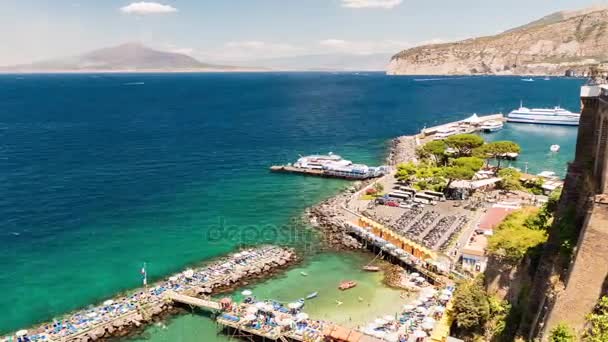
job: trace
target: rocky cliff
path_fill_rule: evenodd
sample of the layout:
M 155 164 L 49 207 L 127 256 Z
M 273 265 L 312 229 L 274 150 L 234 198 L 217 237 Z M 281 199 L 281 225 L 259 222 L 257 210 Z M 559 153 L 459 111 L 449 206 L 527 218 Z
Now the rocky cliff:
M 402 51 L 391 58 L 387 73 L 393 75 L 470 75 L 474 74 L 525 75 L 562 75 L 569 69 L 580 71 L 587 70 L 589 66 L 608 60 L 608 8 L 594 8 L 586 10 L 556 13 L 531 23 L 494 36 L 483 37 L 450 43 L 421 46 Z

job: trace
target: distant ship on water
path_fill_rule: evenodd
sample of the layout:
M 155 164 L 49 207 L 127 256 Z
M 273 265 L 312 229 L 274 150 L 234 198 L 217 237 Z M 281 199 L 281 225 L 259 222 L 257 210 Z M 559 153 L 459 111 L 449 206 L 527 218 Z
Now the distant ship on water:
M 522 123 L 541 124 L 564 125 L 575 126 L 579 126 L 580 117 L 580 113 L 573 113 L 559 106 L 552 108 L 527 108 L 520 104 L 520 108 L 512 111 L 507 115 L 507 121 L 510 122 Z

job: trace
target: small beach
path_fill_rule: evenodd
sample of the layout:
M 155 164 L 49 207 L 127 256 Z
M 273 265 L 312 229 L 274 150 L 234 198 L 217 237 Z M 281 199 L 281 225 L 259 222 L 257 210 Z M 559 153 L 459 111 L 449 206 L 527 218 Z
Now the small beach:
M 410 300 L 401 298 L 402 291 L 387 287 L 383 282 L 383 272 L 371 273 L 362 271 L 361 267 L 373 260 L 374 256 L 368 253 L 350 252 L 326 253 L 316 255 L 304 263 L 261 283 L 249 288 L 258 299 L 272 299 L 282 302 L 291 302 L 318 290 L 318 297 L 307 301 L 304 310 L 314 319 L 328 320 L 345 326 L 355 328 L 371 322 L 376 318 L 394 314 Z M 199 341 L 204 337 L 215 340 L 218 330 L 213 321 L 204 314 L 196 314 L 177 317 L 169 320 L 163 324 L 150 327 L 135 341 L 151 341 L 155 342 L 168 341 L 172 338 L 179 338 L 182 342 Z M 345 291 L 337 290 L 338 284 L 344 280 L 354 280 L 358 283 L 355 288 Z M 232 296 L 239 301 L 242 297 L 237 290 Z M 336 299 L 344 304 L 337 306 Z M 221 341 L 224 336 L 219 335 L 217 340 Z M 302 276 L 302 271 L 308 276 Z

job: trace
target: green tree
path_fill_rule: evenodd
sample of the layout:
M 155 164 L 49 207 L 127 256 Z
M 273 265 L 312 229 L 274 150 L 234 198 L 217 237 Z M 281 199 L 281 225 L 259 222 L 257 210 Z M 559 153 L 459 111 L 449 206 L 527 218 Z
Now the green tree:
M 453 166 L 460 167 L 468 168 L 474 171 L 475 172 L 479 171 L 483 166 L 484 164 L 484 160 L 480 158 L 476 157 L 461 157 L 452 160 L 451 163 Z
M 378 183 L 375 183 L 373 187 L 376 191 L 376 192 L 380 194 L 381 193 L 384 191 L 384 187 L 381 183 L 377 182 Z
M 576 337 L 571 329 L 568 325 L 564 323 L 560 323 L 550 331 L 549 342 L 574 342 Z
M 520 263 L 530 250 L 546 242 L 547 237 L 546 225 L 538 225 L 544 221 L 538 218 L 539 213 L 539 209 L 533 208 L 526 208 L 514 212 L 508 215 L 496 228 L 493 235 L 489 238 L 487 250 L 489 254 L 493 255 L 507 262 L 514 264 Z
M 406 163 L 402 163 L 397 165 L 397 170 L 395 174 L 395 178 L 399 181 L 404 182 L 408 184 L 412 183 L 415 179 L 415 178 L 418 168 L 413 162 L 410 162 Z
M 443 169 L 443 173 L 444 177 L 448 179 L 446 187 L 446 191 L 450 187 L 451 183 L 455 180 L 471 180 L 475 174 L 474 170 L 468 167 L 464 166 L 450 166 L 452 167 L 447 167 Z
M 481 157 L 487 160 L 492 159 L 497 160 L 497 168 L 500 169 L 501 160 L 502 160 L 501 156 L 510 153 L 521 153 L 521 147 L 517 144 L 511 141 L 494 141 L 496 142 L 491 142 L 484 145 L 475 149 L 474 155 Z
M 458 156 L 470 156 L 473 150 L 474 149 L 484 145 L 484 139 L 478 135 L 474 134 L 458 134 L 449 137 L 445 139 L 445 143 L 447 146 L 456 150 Z
M 441 164 L 445 157 L 446 146 L 447 147 L 445 142 L 441 140 L 436 140 L 428 142 L 418 149 L 418 156 L 424 159 L 431 157 L 436 164 Z
M 462 331 L 465 335 L 471 335 L 478 334 L 483 332 L 483 328 L 490 318 L 491 310 L 487 295 L 480 278 L 463 282 L 456 289 L 453 300 L 454 305 L 452 314 L 458 329 Z
M 521 190 L 523 187 L 521 183 L 521 173 L 515 169 L 511 168 L 506 168 L 498 171 L 498 176 L 503 179 L 497 184 L 501 189 L 509 191 Z
M 608 297 L 602 296 L 593 312 L 587 316 L 587 323 L 589 328 L 584 337 L 582 341 L 595 342 L 603 342 L 608 341 Z

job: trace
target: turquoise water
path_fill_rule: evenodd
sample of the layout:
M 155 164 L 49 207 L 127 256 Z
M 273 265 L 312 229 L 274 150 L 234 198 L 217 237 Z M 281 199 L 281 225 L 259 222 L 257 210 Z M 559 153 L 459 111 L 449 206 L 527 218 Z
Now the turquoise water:
M 151 281 L 229 251 L 241 244 L 268 242 L 289 243 L 314 250 L 318 247 L 313 235 L 301 233 L 303 225 L 295 220 L 305 208 L 347 186 L 344 181 L 271 174 L 267 169 L 270 164 L 292 162 L 299 155 L 332 151 L 355 161 L 374 164 L 383 161 L 387 140 L 397 135 L 414 133 L 423 127 L 467 117 L 472 113 L 507 112 L 523 99 L 529 106 L 549 106 L 559 103 L 570 110 L 578 110 L 578 80 L 561 79 L 530 84 L 515 78 L 484 77 L 421 82 L 409 77 L 388 77 L 382 74 L 264 73 L 260 74 L 233 74 L 9 75 L 0 75 L 0 236 L 0 311 L 0 333 L 31 325 L 139 285 L 139 267 L 146 261 Z M 508 129 L 495 136 L 514 134 L 525 150 L 521 158 L 536 164 L 552 162 L 558 170 L 570 158 L 575 134 L 545 129 Z M 547 155 L 548 146 L 557 142 L 564 148 L 557 156 Z
M 382 284 L 383 275 L 379 273 L 362 272 L 361 267 L 373 260 L 373 255 L 349 253 L 340 254 L 324 253 L 313 256 L 306 262 L 274 278 L 247 288 L 259 299 L 271 299 L 286 303 L 292 302 L 313 292 L 318 292 L 318 297 L 307 301 L 304 310 L 311 318 L 327 320 L 346 326 L 353 327 L 363 325 L 388 314 L 394 315 L 396 310 L 409 300 L 401 298 L 401 291 L 390 289 Z M 189 315 L 180 316 L 162 324 L 149 327 L 140 337 L 132 339 L 139 342 L 148 341 L 152 342 L 173 341 L 189 342 L 214 340 L 221 341 L 229 340 L 223 335 L 218 335 L 219 329 L 205 313 L 194 313 Z M 336 288 L 342 280 L 357 280 L 357 286 L 349 291 L 341 291 Z M 235 300 L 242 301 L 240 290 L 230 296 Z M 305 272 L 308 276 L 302 276 L 301 272 Z M 343 302 L 339 306 L 336 301 Z

